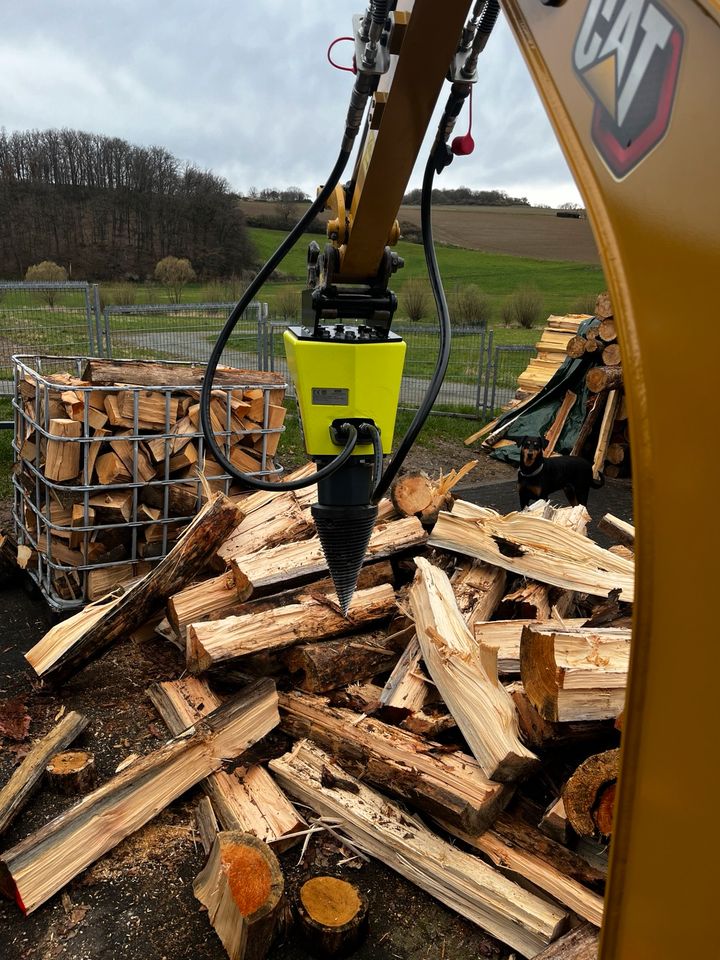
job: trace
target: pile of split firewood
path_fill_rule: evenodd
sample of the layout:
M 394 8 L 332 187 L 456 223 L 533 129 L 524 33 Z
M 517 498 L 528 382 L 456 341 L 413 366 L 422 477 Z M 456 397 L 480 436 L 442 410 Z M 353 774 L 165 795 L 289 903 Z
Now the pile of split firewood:
M 193 889 L 231 957 L 263 957 L 287 914 L 283 906 L 284 879 L 275 852 L 324 829 L 343 839 L 349 857 L 378 859 L 525 957 L 583 958 L 597 941 L 617 772 L 617 756 L 630 642 L 629 608 L 633 600 L 632 528 L 607 517 L 603 525 L 627 545 L 606 551 L 586 537 L 587 513 L 583 507 L 556 508 L 546 503 L 505 516 L 451 497 L 455 473 L 436 482 L 404 479 L 385 503 L 346 619 L 338 606 L 309 511 L 317 491 L 259 492 L 233 498 L 207 491 L 207 502 L 170 554 L 147 575 L 54 627 L 26 656 L 38 678 L 48 683 L 81 682 L 83 666 L 114 644 L 154 631 L 178 647 L 178 680 L 151 685 L 148 693 L 173 738 L 159 749 L 134 761 L 46 826 L 0 855 L 6 889 L 27 913 L 36 909 L 94 861 L 197 783 L 204 787 L 197 818 L 209 858 Z M 363 935 L 368 902 L 353 886 L 334 877 L 314 877 L 301 887 L 292 936 L 303 936 L 326 955 L 349 950 Z M 19 809 L 51 757 L 68 746 L 85 722 L 70 712 L 26 758 L 0 794 L 0 829 Z M 277 726 L 290 738 L 288 753 L 264 766 L 242 766 L 243 752 Z M 548 772 L 560 756 L 571 773 L 548 798 Z M 239 693 L 224 699 L 212 684 L 220 676 L 240 685 Z

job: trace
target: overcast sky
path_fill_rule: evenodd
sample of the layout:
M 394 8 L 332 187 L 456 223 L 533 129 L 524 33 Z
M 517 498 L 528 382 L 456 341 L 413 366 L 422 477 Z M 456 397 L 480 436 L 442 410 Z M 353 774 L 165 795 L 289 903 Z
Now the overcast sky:
M 0 125 L 8 129 L 68 127 L 117 136 L 139 145 L 161 145 L 180 158 L 225 176 L 234 190 L 245 192 L 251 187 L 299 185 L 312 194 L 335 160 L 353 76 L 333 70 L 326 61 L 326 48 L 333 37 L 349 34 L 352 14 L 363 10 L 365 0 L 238 0 L 148 0 L 18 0 L 4 5 L 0 45 Z M 580 199 L 522 59 L 502 17 L 480 61 L 482 79 L 474 105 L 475 154 L 457 159 L 443 174 L 437 186 L 465 185 L 477 189 L 500 189 L 537 203 L 559 204 Z M 337 60 L 350 59 L 350 43 L 335 47 Z M 422 155 L 409 186 L 420 186 Z M 458 132 L 464 132 L 465 116 L 458 122 Z

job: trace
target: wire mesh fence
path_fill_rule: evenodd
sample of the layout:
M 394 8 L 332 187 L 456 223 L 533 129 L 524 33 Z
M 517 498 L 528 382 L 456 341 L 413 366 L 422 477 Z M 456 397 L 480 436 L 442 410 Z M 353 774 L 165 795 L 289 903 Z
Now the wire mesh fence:
M 535 352 L 534 346 L 494 345 L 494 335 L 492 330 L 473 328 L 453 328 L 451 354 L 447 372 L 434 407 L 436 413 L 471 413 L 475 415 L 488 415 L 513 398 L 517 387 L 517 378 Z M 414 325 L 393 324 L 393 330 L 408 342 L 400 399 L 401 408 L 414 409 L 420 405 L 433 375 L 439 348 L 437 328 Z M 267 324 L 267 369 L 281 373 L 285 378 L 289 377 L 283 342 L 283 332 L 292 321 L 273 320 Z
M 13 391 L 13 354 L 40 353 L 59 355 L 97 354 L 99 341 L 93 288 L 86 282 L 0 282 L 0 394 L 11 395 Z
M 109 305 L 105 308 L 103 319 L 104 356 L 112 357 L 132 357 L 138 359 L 178 360 L 204 362 L 208 360 L 216 340 L 235 303 L 142 304 L 130 306 Z M 266 303 L 253 301 L 248 307 L 237 324 L 223 355 L 223 362 L 238 368 L 264 368 L 264 352 L 265 326 L 268 308 Z
M 164 304 L 108 305 L 101 309 L 98 286 L 86 283 L 0 283 L 0 394 L 12 394 L 12 354 L 39 353 L 71 356 L 81 354 L 111 357 L 206 362 L 225 320 L 235 304 L 226 302 Z M 497 345 L 492 328 L 454 328 L 449 368 L 434 408 L 436 413 L 490 415 L 512 398 L 518 377 L 535 351 L 531 346 Z M 239 321 L 223 353 L 223 362 L 237 368 L 274 370 L 288 376 L 281 331 L 296 321 L 269 317 L 268 303 L 252 302 Z M 399 323 L 392 328 L 406 340 L 408 346 L 400 402 L 402 407 L 412 409 L 420 404 L 432 377 L 439 345 L 437 329 L 431 326 Z

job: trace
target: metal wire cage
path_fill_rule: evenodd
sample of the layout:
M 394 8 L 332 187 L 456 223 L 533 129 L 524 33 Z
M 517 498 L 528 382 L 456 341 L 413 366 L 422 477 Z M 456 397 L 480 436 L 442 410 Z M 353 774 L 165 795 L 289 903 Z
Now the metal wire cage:
M 146 574 L 153 562 L 165 556 L 202 504 L 208 487 L 231 494 L 232 479 L 207 455 L 197 412 L 199 382 L 179 384 L 179 371 L 188 365 L 170 361 L 153 361 L 154 370 L 168 369 L 170 385 L 150 386 L 92 384 L 82 378 L 93 357 L 13 356 L 14 386 L 14 518 L 19 546 L 28 572 L 52 607 L 62 612 L 76 609 L 128 580 Z M 244 471 L 269 478 L 283 471 L 273 460 L 283 429 L 285 382 L 278 374 L 226 370 L 222 381 L 213 390 L 213 426 L 227 457 Z M 136 360 L 112 360 L 113 366 L 138 365 Z

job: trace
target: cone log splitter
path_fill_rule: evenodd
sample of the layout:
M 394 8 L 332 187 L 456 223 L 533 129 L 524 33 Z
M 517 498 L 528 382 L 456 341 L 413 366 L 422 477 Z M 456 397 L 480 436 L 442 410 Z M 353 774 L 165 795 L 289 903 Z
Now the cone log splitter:
M 456 120 L 477 78 L 477 62 L 499 13 L 499 0 L 477 0 L 468 15 L 469 0 L 446 0 L 441 9 L 431 0 L 415 0 L 411 16 L 390 0 L 371 0 L 365 14 L 353 17 L 356 73 L 340 153 L 331 174 L 311 206 L 260 271 L 230 315 L 210 357 L 201 395 L 201 417 L 206 444 L 226 472 L 251 488 L 277 491 L 297 489 L 317 482 L 318 500 L 311 510 L 343 613 L 347 612 L 377 516 L 377 503 L 391 484 L 436 400 L 449 361 L 450 323 L 432 240 L 431 199 L 434 178 L 461 152 L 449 143 Z M 212 382 L 225 344 L 249 303 L 317 214 L 328 206 L 335 215 L 327 223 L 328 243 L 323 251 L 312 241 L 308 254 L 308 288 L 303 293 L 302 326 L 290 327 L 284 335 L 288 364 L 294 382 L 306 450 L 319 469 L 312 477 L 278 484 L 236 471 L 214 437 L 210 415 Z M 390 249 L 401 236 L 396 215 L 445 79 L 452 85 L 423 176 L 421 215 L 424 254 L 439 321 L 438 359 L 424 398 L 406 434 L 383 472 L 383 456 L 391 453 L 406 345 L 390 328 L 397 301 L 388 281 L 404 262 Z M 341 185 L 340 180 L 370 103 L 351 180 Z

